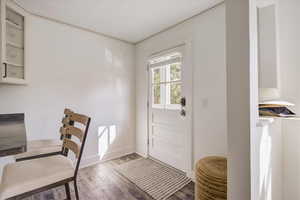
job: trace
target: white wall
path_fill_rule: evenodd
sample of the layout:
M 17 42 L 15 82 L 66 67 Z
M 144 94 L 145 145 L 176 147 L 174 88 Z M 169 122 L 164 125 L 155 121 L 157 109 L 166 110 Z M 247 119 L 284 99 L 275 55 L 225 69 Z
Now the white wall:
M 300 15 L 300 4 L 299 0 L 278 0 L 278 26 L 279 51 L 281 87 L 282 97 L 287 100 L 296 104 L 297 105 L 291 109 L 294 111 L 300 116 L 300 79 L 299 81 L 300 73 L 300 58 L 299 54 L 300 50 L 300 27 L 299 23 Z M 282 125 L 283 137 L 283 142 L 284 160 L 283 164 L 284 174 L 284 180 L 283 184 L 284 188 L 284 200 L 296 199 L 300 199 L 300 167 L 299 169 L 300 161 L 300 150 L 299 152 L 300 140 L 299 136 L 300 130 L 300 121 L 285 120 Z
M 256 125 L 258 117 L 258 80 L 257 57 L 257 14 L 256 1 L 248 0 L 239 1 L 233 0 L 226 0 L 226 53 L 227 75 L 227 109 L 228 131 L 227 135 L 228 139 L 228 189 L 227 198 L 231 200 L 249 200 L 254 198 L 252 186 L 254 181 L 251 176 L 252 170 L 251 154 L 253 154 L 251 147 L 251 138 L 257 131 Z
M 194 95 L 193 99 L 194 123 L 193 127 L 194 133 L 194 160 L 195 162 L 201 158 L 211 155 L 227 155 L 226 98 L 226 75 L 225 52 L 225 5 L 223 4 L 203 14 L 189 20 L 169 30 L 159 34 L 137 45 L 136 54 L 136 93 L 136 102 L 137 106 L 136 115 L 136 149 L 139 154 L 147 156 L 147 73 L 146 69 L 149 56 L 154 53 L 167 48 L 173 47 L 188 40 L 192 42 L 192 53 L 194 72 L 194 87 L 193 91 Z
M 28 31 L 26 41 L 28 45 L 26 61 L 28 69 L 28 86 L 0 85 L 0 113 L 26 112 L 27 140 L 52 138 L 56 139 L 60 136 L 58 131 L 65 106 L 76 111 L 91 116 L 92 120 L 85 151 L 85 163 L 99 161 L 98 150 L 98 126 L 110 126 L 111 142 L 107 148 L 105 156 L 100 156 L 104 159 L 126 154 L 135 150 L 135 68 L 134 64 L 135 46 L 64 25 L 49 21 L 38 17 L 30 16 L 28 20 L 27 29 Z M 102 150 L 106 148 L 108 139 L 105 135 L 108 130 L 104 130 Z

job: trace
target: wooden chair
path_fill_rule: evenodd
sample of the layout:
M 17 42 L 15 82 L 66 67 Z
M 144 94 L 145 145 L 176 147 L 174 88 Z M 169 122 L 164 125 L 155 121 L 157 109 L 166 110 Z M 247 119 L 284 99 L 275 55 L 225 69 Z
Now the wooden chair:
M 72 138 L 64 137 L 63 144 L 60 155 L 45 157 L 18 162 L 6 165 L 4 168 L 2 182 L 0 185 L 0 200 L 8 199 L 6 200 L 21 199 L 32 195 L 55 187 L 64 185 L 67 197 L 67 199 L 71 199 L 70 194 L 69 183 L 74 181 L 75 193 L 76 199 L 79 200 L 79 197 L 77 185 L 77 175 L 86 140 L 90 122 L 90 118 L 84 115 L 73 113 L 68 116 L 67 121 L 73 121 L 75 122 L 74 126 L 67 125 L 67 126 L 61 128 L 61 131 L 64 136 L 72 135 Z M 72 151 L 75 155 L 76 159 L 76 165 L 74 169 L 72 160 L 67 157 L 68 151 Z M 78 143 L 73 139 L 77 138 Z M 81 127 L 77 126 L 77 122 Z
M 15 155 L 15 158 L 17 162 L 26 160 L 50 156 L 59 154 L 61 153 L 62 145 L 63 135 L 61 132 L 61 136 L 60 139 L 54 140 L 37 140 L 29 141 L 27 144 L 27 148 L 26 152 Z M 68 116 L 73 113 L 73 111 L 69 109 L 65 109 L 64 111 L 64 115 L 65 115 L 62 121 L 63 127 L 66 126 L 72 125 L 75 123 L 73 122 L 68 120 Z

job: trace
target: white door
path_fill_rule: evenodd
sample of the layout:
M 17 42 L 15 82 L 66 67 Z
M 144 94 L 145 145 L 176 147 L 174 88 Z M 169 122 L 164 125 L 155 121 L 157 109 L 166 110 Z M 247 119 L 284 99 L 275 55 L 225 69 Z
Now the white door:
M 149 113 L 148 123 L 149 125 L 148 144 L 148 152 L 151 157 L 167 164 L 182 171 L 186 172 L 191 169 L 192 161 L 191 123 L 192 107 L 192 67 L 189 61 L 187 44 L 182 46 L 169 50 L 154 56 L 149 59 Z

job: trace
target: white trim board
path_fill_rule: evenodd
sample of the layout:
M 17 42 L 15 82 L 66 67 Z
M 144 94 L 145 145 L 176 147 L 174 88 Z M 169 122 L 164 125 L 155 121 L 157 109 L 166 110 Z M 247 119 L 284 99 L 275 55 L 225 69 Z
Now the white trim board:
M 136 153 L 134 149 L 135 148 L 129 147 L 125 147 L 127 148 L 120 148 L 116 151 L 110 152 L 106 154 L 104 158 L 101 159 L 99 155 L 95 155 L 86 157 L 83 157 L 80 166 L 80 168 L 83 168 L 91 166 L 102 163 L 115 159 L 128 155 L 134 153 Z

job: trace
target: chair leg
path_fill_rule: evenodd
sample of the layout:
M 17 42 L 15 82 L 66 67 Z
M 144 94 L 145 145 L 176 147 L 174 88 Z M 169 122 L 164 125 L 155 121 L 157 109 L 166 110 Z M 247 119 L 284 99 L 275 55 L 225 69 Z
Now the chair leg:
M 79 197 L 77 184 L 77 180 L 75 178 L 74 182 L 74 186 L 75 192 L 76 200 L 79 200 Z
M 65 186 L 65 188 L 67 200 L 71 200 L 70 190 L 69 185 L 69 183 L 66 183 Z

